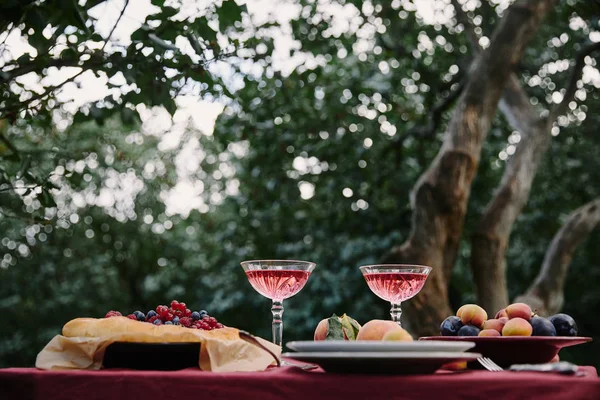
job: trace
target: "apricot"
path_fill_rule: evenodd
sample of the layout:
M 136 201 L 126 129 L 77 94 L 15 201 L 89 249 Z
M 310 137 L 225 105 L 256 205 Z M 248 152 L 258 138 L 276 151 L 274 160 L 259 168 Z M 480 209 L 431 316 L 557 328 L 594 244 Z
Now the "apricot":
M 455 371 L 464 370 L 467 368 L 467 361 L 456 361 L 454 362 L 448 363 L 441 366 L 440 369 L 451 371 Z
M 484 329 L 479 332 L 478 336 L 501 336 L 501 333 L 495 329 Z
M 393 321 L 387 320 L 371 320 L 363 325 L 360 329 L 356 338 L 356 340 L 382 340 L 386 333 L 389 331 L 401 329 L 399 325 Z
M 515 303 L 506 307 L 506 314 L 509 319 L 517 318 L 521 318 L 527 321 L 531 320 L 532 315 L 532 311 L 530 307 L 526 304 L 522 303 Z
M 413 337 L 404 329 L 400 327 L 396 329 L 390 330 L 385 333 L 382 339 L 384 341 L 413 341 Z
M 320 341 L 325 340 L 327 335 L 329 324 L 328 319 L 324 319 L 319 322 L 319 323 L 316 328 L 314 334 L 314 340 L 316 341 Z
M 462 306 L 457 310 L 456 315 L 456 316 L 460 318 L 462 314 L 463 311 L 467 308 L 473 304 L 467 304 Z
M 503 317 L 508 317 L 506 310 L 507 309 L 502 309 L 496 313 L 495 318 L 495 319 L 499 319 Z
M 463 324 L 465 325 L 469 324 L 481 328 L 485 320 L 487 320 L 487 314 L 484 309 L 477 305 L 473 304 L 462 306 L 459 310 L 461 313 L 460 317 Z
M 528 321 L 520 317 L 516 317 L 509 320 L 504 326 L 502 330 L 502 336 L 532 336 L 533 329 L 531 325 Z
M 507 317 L 505 321 L 498 319 L 492 319 L 486 320 L 483 324 L 483 330 L 495 330 L 499 333 L 501 333 L 504 326 L 508 319 Z
M 510 319 L 507 317 L 502 317 L 497 320 L 499 320 L 503 322 L 504 323 L 505 323 Z

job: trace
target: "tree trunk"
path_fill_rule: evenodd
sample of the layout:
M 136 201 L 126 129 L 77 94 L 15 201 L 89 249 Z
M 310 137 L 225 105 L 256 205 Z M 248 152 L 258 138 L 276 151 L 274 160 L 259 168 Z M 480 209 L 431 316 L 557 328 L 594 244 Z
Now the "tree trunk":
M 594 228 L 600 225 L 600 197 L 599 197 L 574 211 L 568 218 L 566 222 L 554 237 L 549 248 L 546 253 L 540 272 L 534 282 L 529 288 L 524 295 L 518 297 L 516 301 L 527 303 L 541 315 L 551 315 L 557 313 L 562 307 L 564 299 L 563 291 L 568 268 L 574 253 L 578 246 Z
M 384 258 L 384 262 L 427 264 L 434 268 L 422 291 L 405 305 L 405 320 L 414 334 L 425 335 L 439 333 L 439 322 L 451 313 L 447 293 L 448 282 L 456 259 L 463 223 L 472 183 L 478 166 L 481 148 L 496 111 L 505 86 L 513 68 L 519 61 L 527 44 L 538 28 L 542 19 L 556 4 L 558 0 L 518 0 L 508 10 L 491 39 L 490 47 L 477 56 L 471 68 L 470 79 L 456 105 L 443 145 L 428 170 L 421 176 L 414 189 L 411 198 L 413 213 L 411 234 L 406 242 L 395 248 Z
M 538 114 L 531 105 L 528 97 L 520 87 L 516 77 L 512 75 L 500 105 L 501 110 L 514 127 L 518 129 L 521 139 L 514 154 L 507 163 L 503 178 L 492 199 L 485 210 L 472 237 L 471 264 L 478 302 L 491 316 L 509 304 L 506 277 L 506 267 L 505 254 L 513 224 L 527 202 L 532 184 L 542 157 L 546 152 L 550 143 L 552 122 L 547 118 L 538 119 Z
M 531 186 L 542 158 L 549 146 L 551 139 L 551 130 L 554 120 L 567 110 L 567 104 L 572 100 L 585 63 L 584 59 L 588 54 L 600 49 L 600 42 L 586 46 L 578 53 L 563 100 L 549 111 L 547 117 L 541 118 L 532 106 L 527 95 L 521 87 L 515 75 L 511 75 L 503 97 L 500 103 L 500 109 L 512 127 L 519 132 L 521 139 L 517 146 L 516 151 L 507 164 L 502 180 L 491 201 L 486 208 L 472 237 L 471 266 L 475 283 L 478 302 L 490 314 L 494 314 L 509 303 L 506 279 L 506 265 L 505 254 L 513 224 L 527 202 Z

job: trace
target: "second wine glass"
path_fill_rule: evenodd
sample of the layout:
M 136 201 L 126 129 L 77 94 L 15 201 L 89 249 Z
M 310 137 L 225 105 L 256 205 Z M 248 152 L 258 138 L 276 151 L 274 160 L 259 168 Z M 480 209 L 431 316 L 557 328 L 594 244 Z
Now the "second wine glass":
M 384 300 L 389 301 L 391 305 L 390 313 L 393 321 L 401 325 L 401 302 L 409 299 L 413 297 L 422 289 L 429 274 L 432 268 L 427 266 L 395 264 L 382 264 L 378 265 L 371 265 L 359 267 L 371 291 Z
M 240 262 L 250 283 L 255 290 L 264 296 L 272 300 L 272 308 L 273 320 L 272 325 L 273 343 L 282 347 L 283 323 L 282 317 L 284 311 L 283 304 L 283 300 L 293 296 L 299 292 L 305 285 L 316 264 L 311 262 L 292 260 L 256 260 Z

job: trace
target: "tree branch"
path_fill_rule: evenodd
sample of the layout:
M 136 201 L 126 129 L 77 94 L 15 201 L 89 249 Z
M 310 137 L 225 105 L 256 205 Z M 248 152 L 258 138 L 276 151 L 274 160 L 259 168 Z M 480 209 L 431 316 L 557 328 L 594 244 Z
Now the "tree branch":
M 125 4 L 118 17 L 117 20 L 108 35 L 100 51 L 103 52 L 113 34 L 121 20 L 127 7 L 129 3 L 129 0 L 125 0 Z
M 561 102 L 553 107 L 550 113 L 550 118 L 554 120 L 567 111 L 568 105 L 573 99 L 577 89 L 577 83 L 581 78 L 582 71 L 585 65 L 585 58 L 593 52 L 599 50 L 600 50 L 600 42 L 594 43 L 584 47 L 577 53 L 575 65 L 572 70 L 570 78 Z
M 518 297 L 516 301 L 527 303 L 543 315 L 551 315 L 561 310 L 564 300 L 563 290 L 568 269 L 575 251 L 579 245 L 596 227 L 600 226 L 600 196 L 592 201 L 579 208 L 570 214 L 565 223 L 555 235 L 546 253 L 539 273 L 535 281 L 528 289 L 524 295 Z
M 489 47 L 477 55 L 470 69 L 469 80 L 458 100 L 443 144 L 438 154 L 430 166 L 419 179 L 411 195 L 411 203 L 413 207 L 413 216 L 410 235 L 407 241 L 395 248 L 385 257 L 385 261 L 418 263 L 432 266 L 433 270 L 426 285 L 419 294 L 406 304 L 405 311 L 418 334 L 439 333 L 439 322 L 451 313 L 447 295 L 448 281 L 456 260 L 472 183 L 476 173 L 482 146 L 513 68 L 521 58 L 528 43 L 539 27 L 542 19 L 556 4 L 558 0 L 517 0 L 509 9 L 492 36 Z

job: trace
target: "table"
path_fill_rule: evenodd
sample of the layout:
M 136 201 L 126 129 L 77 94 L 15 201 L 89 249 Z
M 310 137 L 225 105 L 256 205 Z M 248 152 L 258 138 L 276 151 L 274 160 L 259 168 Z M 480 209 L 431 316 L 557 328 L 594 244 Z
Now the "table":
M 110 370 L 45 371 L 29 368 L 0 369 L 0 400 L 58 400 L 77 399 L 90 400 L 109 399 L 113 400 L 192 399 L 214 400 L 225 399 L 289 400 L 374 399 L 430 399 L 451 400 L 455 399 L 576 400 L 600 400 L 600 380 L 594 367 L 583 367 L 587 375 L 583 377 L 563 376 L 555 374 L 524 372 L 517 373 L 480 371 L 440 372 L 433 375 L 396 376 L 341 375 L 325 373 L 319 370 L 307 372 L 294 367 L 274 368 L 260 373 L 213 373 L 192 369 L 168 372 L 152 371 Z

